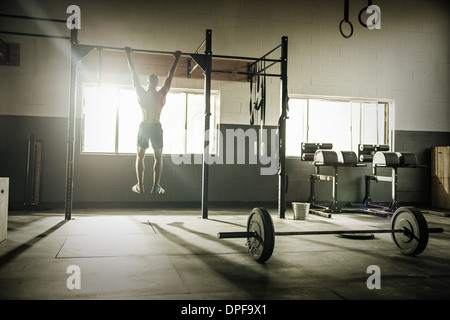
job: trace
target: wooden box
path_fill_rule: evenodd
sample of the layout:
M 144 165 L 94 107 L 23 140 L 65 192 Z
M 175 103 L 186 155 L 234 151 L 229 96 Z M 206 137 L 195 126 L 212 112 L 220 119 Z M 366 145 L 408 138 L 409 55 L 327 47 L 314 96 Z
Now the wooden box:
M 444 146 L 442 147 L 434 147 L 432 150 L 431 173 L 431 184 L 432 198 L 431 196 L 432 206 L 441 209 L 450 209 L 450 146 Z
M 0 242 L 4 241 L 6 239 L 7 233 L 8 212 L 9 194 L 9 178 L 0 178 Z

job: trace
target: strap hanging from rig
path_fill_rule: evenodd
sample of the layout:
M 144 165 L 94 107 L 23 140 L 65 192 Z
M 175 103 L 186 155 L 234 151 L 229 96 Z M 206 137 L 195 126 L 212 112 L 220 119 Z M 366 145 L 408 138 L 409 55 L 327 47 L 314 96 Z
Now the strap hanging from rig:
M 260 111 L 260 115 L 261 125 L 264 125 L 265 121 L 266 97 L 266 79 L 265 70 L 263 75 L 260 74 L 260 68 L 258 68 L 258 64 L 252 66 L 250 81 L 250 104 L 249 108 L 250 112 L 250 123 L 251 125 L 255 124 L 255 120 L 256 114 Z M 256 75 L 256 83 L 254 83 L 254 78 Z

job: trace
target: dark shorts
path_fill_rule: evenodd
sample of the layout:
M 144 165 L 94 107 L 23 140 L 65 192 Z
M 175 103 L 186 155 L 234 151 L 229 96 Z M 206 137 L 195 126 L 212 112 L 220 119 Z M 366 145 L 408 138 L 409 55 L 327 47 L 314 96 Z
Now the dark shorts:
M 141 122 L 139 129 L 137 140 L 137 146 L 143 149 L 149 149 L 149 139 L 151 142 L 152 146 L 154 150 L 161 149 L 163 146 L 163 131 L 162 127 L 160 123 L 153 123 Z

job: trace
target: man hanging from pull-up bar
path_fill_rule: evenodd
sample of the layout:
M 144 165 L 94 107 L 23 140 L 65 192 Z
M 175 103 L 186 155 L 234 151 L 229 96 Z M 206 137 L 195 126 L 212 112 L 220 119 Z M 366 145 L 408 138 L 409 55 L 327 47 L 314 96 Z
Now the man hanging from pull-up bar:
M 131 57 L 132 48 L 126 47 L 125 49 L 130 70 L 132 74 L 132 82 L 137 94 L 138 101 L 141 107 L 142 115 L 142 122 L 140 123 L 137 141 L 137 153 L 136 166 L 137 184 L 132 187 L 132 191 L 139 194 L 145 193 L 144 186 L 144 169 L 145 171 L 144 160 L 146 151 L 149 147 L 149 139 L 154 150 L 153 187 L 151 191 L 152 194 L 162 194 L 166 191 L 159 185 L 163 167 L 162 153 L 163 145 L 163 130 L 160 121 L 161 112 L 166 102 L 166 97 L 170 89 L 174 74 L 182 52 L 177 50 L 174 54 L 175 60 L 161 89 L 157 91 L 157 86 L 159 81 L 157 75 L 153 74 L 149 76 L 147 82 L 148 87 L 146 91 L 141 85 L 133 63 Z

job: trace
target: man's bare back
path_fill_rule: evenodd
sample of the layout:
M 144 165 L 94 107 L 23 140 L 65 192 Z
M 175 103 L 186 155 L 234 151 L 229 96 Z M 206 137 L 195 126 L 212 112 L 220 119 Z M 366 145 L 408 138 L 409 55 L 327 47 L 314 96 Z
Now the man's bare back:
M 157 90 L 153 88 L 149 88 L 147 91 L 143 90 L 140 92 L 138 92 L 138 101 L 141 107 L 142 115 L 142 122 L 146 122 L 153 123 L 160 121 L 161 112 L 166 102 L 166 96 L 162 92 Z

